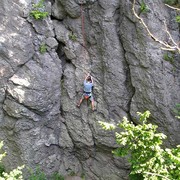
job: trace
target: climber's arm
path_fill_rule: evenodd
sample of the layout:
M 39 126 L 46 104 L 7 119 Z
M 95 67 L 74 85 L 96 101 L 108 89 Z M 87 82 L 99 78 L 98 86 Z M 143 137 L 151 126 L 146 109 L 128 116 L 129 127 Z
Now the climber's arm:
M 84 81 L 85 79 L 85 82 L 90 75 L 89 72 L 85 77 Z
M 94 83 L 92 75 L 91 77 L 92 85 Z

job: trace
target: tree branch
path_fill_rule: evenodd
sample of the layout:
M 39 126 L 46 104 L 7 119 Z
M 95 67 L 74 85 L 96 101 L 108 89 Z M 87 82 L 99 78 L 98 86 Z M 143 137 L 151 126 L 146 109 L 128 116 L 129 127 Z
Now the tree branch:
M 170 179 L 162 175 L 156 173 L 144 172 L 145 174 L 157 176 L 162 177 L 167 180 L 171 180 Z
M 180 9 L 178 8 L 173 7 L 167 4 L 165 4 L 166 6 L 170 8 L 175 10 L 180 11 Z
M 180 53 L 180 47 L 178 45 L 173 39 L 170 33 L 167 28 L 167 26 L 165 23 L 165 31 L 168 35 L 172 43 L 172 45 L 170 45 L 165 41 L 163 41 L 159 39 L 152 33 L 151 32 L 148 27 L 145 23 L 143 19 L 139 16 L 138 15 L 135 10 L 135 6 L 136 0 L 133 0 L 133 2 L 132 9 L 133 13 L 138 20 L 140 21 L 146 30 L 149 36 L 155 41 L 161 44 L 164 47 L 161 47 L 161 49 L 171 51 L 178 51 L 179 55 Z

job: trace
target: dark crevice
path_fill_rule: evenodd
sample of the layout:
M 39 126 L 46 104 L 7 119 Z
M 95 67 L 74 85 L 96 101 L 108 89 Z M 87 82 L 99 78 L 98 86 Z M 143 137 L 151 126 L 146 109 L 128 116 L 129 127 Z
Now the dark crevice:
M 63 20 L 59 19 L 52 15 L 51 14 L 50 19 L 53 20 L 51 21 L 56 20 L 60 22 L 63 22 Z
M 123 41 L 121 39 L 120 34 L 118 34 L 119 38 L 119 41 L 123 50 L 124 62 L 125 71 L 126 75 L 126 80 L 125 82 L 126 88 L 128 92 L 128 100 L 129 98 L 127 105 L 127 110 L 125 107 L 124 111 L 125 110 L 127 114 L 129 119 L 134 123 L 136 122 L 133 122 L 133 118 L 131 116 L 131 112 L 130 114 L 132 99 L 135 94 L 135 88 L 132 83 L 131 75 L 131 71 L 130 66 L 127 59 L 126 58 L 125 53 L 126 55 L 126 50 L 123 45 Z
M 131 116 L 131 112 L 130 114 L 131 108 L 132 98 L 133 98 L 135 94 L 135 90 L 136 90 L 132 83 L 131 74 L 131 72 L 129 64 L 125 56 L 126 52 L 126 51 L 123 46 L 123 43 L 121 42 L 124 53 L 124 58 L 126 65 L 126 79 L 125 83 L 128 91 L 130 92 L 128 92 L 129 98 L 129 100 L 127 104 L 127 109 L 126 113 L 128 114 L 128 118 L 134 123 L 136 124 L 133 120 L 133 118 Z
M 128 91 L 128 95 L 127 96 L 128 102 L 126 106 L 127 107 L 121 107 L 127 114 L 129 119 L 132 121 L 132 118 L 130 112 L 130 108 L 132 100 L 133 97 L 135 93 L 135 89 L 132 84 L 131 76 L 131 72 L 130 67 L 125 55 L 126 54 L 126 50 L 123 45 L 123 41 L 121 40 L 120 27 L 121 22 L 122 24 L 123 16 L 121 16 L 121 11 L 120 7 L 118 7 L 115 12 L 114 17 L 114 19 L 116 23 L 116 31 L 119 38 L 119 42 L 122 48 L 122 52 L 124 59 L 123 66 L 124 64 L 124 71 L 126 75 L 126 79 L 125 83 L 127 91 Z
M 60 107 L 60 114 L 63 118 L 65 115 L 65 113 L 64 113 L 62 105 Z
M 8 93 L 7 86 L 5 86 L 5 94 L 2 102 L 2 106 L 5 105 L 5 102 L 8 97 Z M 7 114 L 5 110 L 4 109 L 3 107 L 2 109 L 4 114 Z
M 65 115 L 65 114 L 63 110 L 63 106 L 61 102 L 60 104 L 60 114 L 64 119 Z M 60 82 L 61 86 L 61 92 L 64 87 L 64 74 L 62 74 L 61 79 L 61 84 Z
M 56 51 L 58 56 L 61 61 L 61 62 L 63 73 L 66 65 L 67 64 L 71 64 L 72 63 L 70 59 L 68 59 L 64 52 L 64 50 L 63 50 L 65 46 L 65 44 L 61 42 L 60 41 L 58 47 Z
M 120 31 L 120 8 L 117 8 L 115 11 L 114 16 L 115 17 L 113 17 L 116 23 L 116 30 L 118 35 Z
M 57 42 L 59 43 L 58 47 L 56 51 L 58 55 L 59 59 L 62 59 L 60 60 L 64 59 L 64 55 L 65 57 L 64 53 L 63 48 L 65 45 L 65 44 L 61 42 Z
M 68 126 L 65 121 L 64 123 L 63 121 L 64 126 L 65 125 L 67 132 L 69 136 L 72 141 L 74 148 L 73 146 L 74 152 L 78 152 L 77 149 L 78 149 L 76 145 L 76 143 L 73 138 L 69 129 L 68 130 Z M 78 156 L 77 153 L 74 153 L 75 157 L 77 158 L 79 163 L 81 166 L 82 172 L 83 170 L 83 166 L 82 162 Z M 64 115 L 65 117 L 65 114 Z

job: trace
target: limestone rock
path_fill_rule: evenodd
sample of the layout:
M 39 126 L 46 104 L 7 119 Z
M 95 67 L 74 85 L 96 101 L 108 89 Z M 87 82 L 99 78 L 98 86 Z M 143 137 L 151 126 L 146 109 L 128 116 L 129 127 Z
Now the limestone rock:
M 39 164 L 49 178 L 54 171 L 68 177 L 72 172 L 78 176 L 84 175 L 86 180 L 128 180 L 129 166 L 126 159 L 113 157 L 111 150 L 117 147 L 114 136 L 114 132 L 106 132 L 99 126 L 98 121 L 110 122 L 116 124 L 125 116 L 137 124 L 136 112 L 150 110 L 152 122 L 159 126 L 159 131 L 164 132 L 168 137 L 166 144 L 170 146 L 180 144 L 180 121 L 175 118 L 173 111 L 175 104 L 180 102 L 180 75 L 179 55 L 174 54 L 174 63 L 169 63 L 163 59 L 165 52 L 161 50 L 159 44 L 151 39 L 145 30 L 132 13 L 132 1 L 106 0 L 65 0 L 45 1 L 46 8 L 49 13 L 48 17 L 38 21 L 29 16 L 32 4 L 39 1 L 25 0 L 21 1 L 13 0 L 1 0 L 0 5 L 0 112 L 0 135 L 5 144 L 5 149 L 8 154 L 5 164 L 10 169 L 22 164 L 34 169 Z M 150 11 L 142 16 L 148 26 L 157 37 L 163 40 L 168 40 L 167 33 L 158 29 L 164 29 L 164 20 L 166 17 L 169 30 L 173 37 L 178 43 L 179 33 L 178 25 L 170 19 L 175 15 L 171 11 L 167 11 L 163 3 L 159 1 L 155 3 L 144 1 L 148 6 Z M 85 75 L 90 72 L 94 79 L 94 88 L 93 93 L 96 103 L 96 111 L 92 112 L 90 103 L 84 101 L 80 108 L 76 106 L 83 93 L 83 83 Z M 84 11 L 84 25 L 82 28 L 81 6 Z M 140 8 L 137 3 L 136 9 Z
M 56 19 L 63 20 L 64 19 L 66 14 L 64 9 L 60 1 L 59 0 L 55 0 L 55 2 L 52 6 L 52 16 L 56 18 Z
M 50 48 L 54 49 L 57 49 L 58 47 L 58 43 L 56 39 L 52 37 L 50 37 L 46 39 L 46 46 L 47 44 Z

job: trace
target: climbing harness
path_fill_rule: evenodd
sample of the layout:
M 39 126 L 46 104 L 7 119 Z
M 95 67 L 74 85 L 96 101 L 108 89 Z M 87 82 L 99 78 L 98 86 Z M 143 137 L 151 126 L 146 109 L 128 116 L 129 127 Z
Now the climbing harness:
M 84 97 L 87 101 L 91 96 L 91 92 L 84 92 Z

